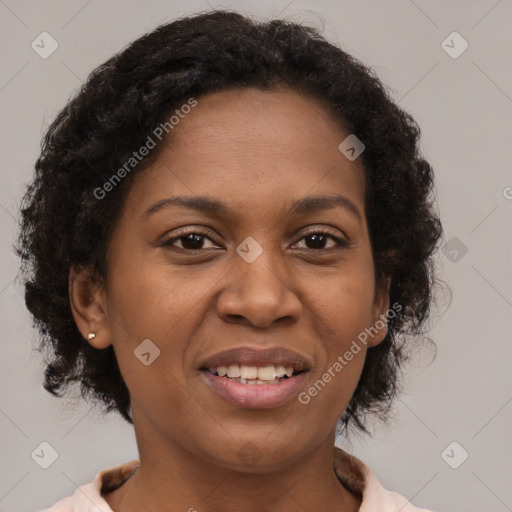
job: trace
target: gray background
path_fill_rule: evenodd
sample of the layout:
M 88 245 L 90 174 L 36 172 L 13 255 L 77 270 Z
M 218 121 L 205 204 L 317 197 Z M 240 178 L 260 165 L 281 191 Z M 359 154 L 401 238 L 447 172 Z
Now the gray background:
M 431 354 L 423 349 L 410 367 L 390 425 L 375 424 L 375 437 L 336 441 L 367 463 L 385 486 L 401 493 L 418 505 L 438 511 L 501 512 L 512 510 L 511 470 L 512 378 L 510 373 L 512 337 L 512 182 L 511 163 L 512 71 L 512 0 L 446 1 L 405 0 L 352 2 L 283 0 L 234 1 L 221 4 L 215 1 L 53 1 L 36 2 L 0 0 L 0 41 L 3 55 L 0 71 L 1 172 L 0 203 L 0 309 L 2 332 L 0 423 L 0 510 L 29 512 L 50 506 L 93 478 L 97 471 L 138 457 L 132 428 L 114 415 L 104 418 L 86 404 L 53 398 L 42 388 L 42 362 L 34 350 L 35 337 L 16 276 L 18 263 L 10 247 L 17 229 L 16 214 L 25 183 L 30 179 L 43 131 L 90 71 L 136 37 L 180 15 L 225 6 L 261 17 L 281 17 L 318 26 L 326 37 L 376 69 L 383 82 L 392 88 L 394 99 L 414 116 L 423 130 L 422 150 L 436 170 L 438 202 L 448 250 L 437 255 L 439 272 L 454 293 L 451 305 L 446 294 L 441 295 L 431 333 L 438 346 L 437 358 L 429 365 Z M 42 59 L 30 46 L 43 30 L 49 32 L 60 46 L 48 59 Z M 58 451 L 58 459 L 47 469 L 42 469 L 30 455 L 45 440 Z M 456 30 L 470 46 L 457 59 L 447 54 L 461 51 L 461 39 L 446 37 Z M 470 455 L 463 463 L 464 450 Z

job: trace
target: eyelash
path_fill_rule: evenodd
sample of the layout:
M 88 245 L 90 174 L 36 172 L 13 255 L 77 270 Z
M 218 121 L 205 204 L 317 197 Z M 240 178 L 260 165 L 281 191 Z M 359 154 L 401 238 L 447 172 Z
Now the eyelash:
M 209 240 L 213 243 L 216 243 L 208 234 L 197 230 L 185 231 L 176 236 L 164 241 L 162 245 L 183 251 L 200 253 L 199 252 L 206 249 L 188 249 L 180 247 L 173 247 L 174 242 L 182 238 L 192 234 L 201 236 Z M 305 234 L 298 240 L 300 241 L 309 236 L 317 234 L 323 235 L 328 237 L 335 241 L 338 245 L 337 247 L 326 248 L 322 249 L 305 249 L 309 251 L 321 251 L 326 252 L 330 250 L 347 248 L 350 244 L 344 240 L 339 238 L 324 230 L 319 228 Z

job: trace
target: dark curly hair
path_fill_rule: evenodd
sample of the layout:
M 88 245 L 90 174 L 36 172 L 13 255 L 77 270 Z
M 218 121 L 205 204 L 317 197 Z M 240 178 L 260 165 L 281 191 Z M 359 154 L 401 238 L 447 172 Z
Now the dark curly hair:
M 96 69 L 47 129 L 35 167 L 35 179 L 28 187 L 21 206 L 21 228 L 17 245 L 25 287 L 25 302 L 40 333 L 39 351 L 47 349 L 44 388 L 59 398 L 71 383 L 80 383 L 81 396 L 103 404 L 105 413 L 116 410 L 131 424 L 130 397 L 111 346 L 100 351 L 83 339 L 74 321 L 70 306 L 68 277 L 71 266 L 91 268 L 100 281 L 107 275 L 106 248 L 133 178 L 157 158 L 158 150 L 142 160 L 124 180 L 113 188 L 107 200 L 98 200 L 96 191 L 145 143 L 152 131 L 189 97 L 197 98 L 214 91 L 248 87 L 270 90 L 284 85 L 308 97 L 321 99 L 348 132 L 353 133 L 366 145 L 361 157 L 365 173 L 366 213 L 375 266 L 376 284 L 390 283 L 390 304 L 400 304 L 401 310 L 388 320 L 388 332 L 383 342 L 368 350 L 360 381 L 339 423 L 345 430 L 350 423 L 365 432 L 366 415 L 371 412 L 384 419 L 397 392 L 398 372 L 412 338 L 417 339 L 430 312 L 435 282 L 432 256 L 443 231 L 433 207 L 433 170 L 420 155 L 418 126 L 411 116 L 396 106 L 373 71 L 327 41 L 314 29 L 282 20 L 258 22 L 234 12 L 219 10 L 183 18 L 161 26 L 136 40 Z

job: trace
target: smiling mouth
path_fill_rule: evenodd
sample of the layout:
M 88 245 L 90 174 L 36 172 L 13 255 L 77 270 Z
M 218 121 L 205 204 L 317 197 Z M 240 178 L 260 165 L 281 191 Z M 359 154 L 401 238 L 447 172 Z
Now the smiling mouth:
M 202 367 L 200 372 L 209 388 L 225 401 L 238 408 L 247 409 L 270 409 L 288 403 L 304 384 L 308 370 L 297 371 L 292 367 L 284 367 L 271 365 L 261 366 L 248 366 L 232 364 L 228 366 L 212 368 Z
M 233 364 L 228 366 L 221 366 L 213 368 L 201 368 L 201 371 L 208 372 L 213 375 L 219 377 L 242 384 L 251 385 L 278 385 L 298 375 L 307 371 L 307 370 L 298 371 L 291 366 L 275 365 L 258 366 L 240 365 Z

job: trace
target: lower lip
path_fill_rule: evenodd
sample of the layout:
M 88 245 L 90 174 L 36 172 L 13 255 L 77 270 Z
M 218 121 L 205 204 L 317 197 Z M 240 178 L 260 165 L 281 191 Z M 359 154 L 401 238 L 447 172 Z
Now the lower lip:
M 238 407 L 253 409 L 264 409 L 276 407 L 280 405 L 286 401 L 296 393 L 302 385 L 307 372 L 303 372 L 293 377 L 286 379 L 277 384 L 262 385 L 256 384 L 251 385 L 239 383 L 229 379 L 215 375 L 204 369 L 202 373 L 207 382 L 219 395 L 232 404 Z

